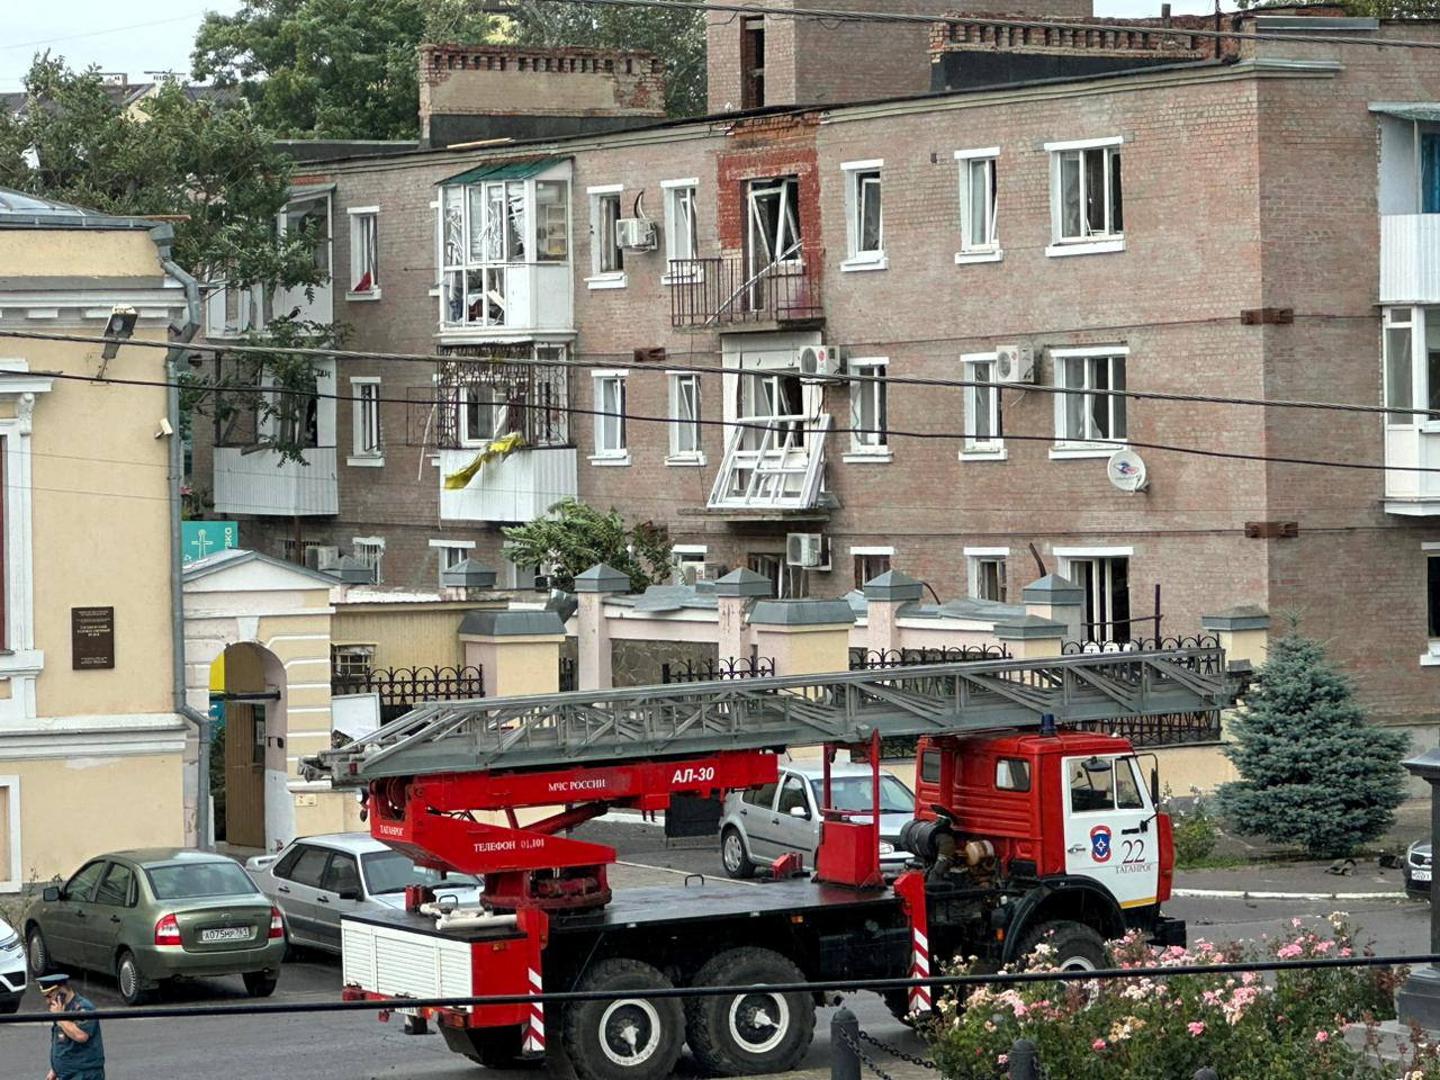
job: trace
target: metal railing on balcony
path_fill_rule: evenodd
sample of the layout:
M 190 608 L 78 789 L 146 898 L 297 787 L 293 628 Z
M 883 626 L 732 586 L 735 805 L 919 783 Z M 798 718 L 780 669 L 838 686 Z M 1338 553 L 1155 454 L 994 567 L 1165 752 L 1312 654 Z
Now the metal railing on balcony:
M 672 327 L 701 329 L 718 325 L 816 320 L 823 316 L 819 284 L 805 260 L 791 259 L 756 267 L 749 258 L 739 254 L 719 257 L 669 260 L 668 272 L 672 305 Z

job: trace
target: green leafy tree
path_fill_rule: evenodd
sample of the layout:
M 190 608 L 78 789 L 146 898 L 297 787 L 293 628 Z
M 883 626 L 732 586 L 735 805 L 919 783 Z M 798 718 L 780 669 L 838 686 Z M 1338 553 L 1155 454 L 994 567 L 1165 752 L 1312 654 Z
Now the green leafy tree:
M 257 121 L 281 136 L 365 139 L 413 139 L 418 131 L 418 46 L 422 40 L 485 41 L 494 36 L 500 23 L 471 0 L 247 0 L 234 15 L 208 13 L 198 30 L 192 57 L 192 72 L 197 79 L 212 78 L 218 86 L 236 86 L 253 108 Z
M 548 565 L 553 586 L 573 590 L 575 576 L 601 562 L 629 576 L 633 592 L 668 581 L 671 575 L 671 542 L 666 528 L 646 521 L 629 528 L 617 510 L 601 511 L 575 499 L 565 499 L 551 507 L 547 515 L 527 524 L 503 528 L 505 557 L 519 566 Z
M 1222 786 L 1217 793 L 1221 810 L 1240 832 L 1302 847 L 1313 857 L 1336 857 L 1384 834 L 1405 796 L 1406 773 L 1400 763 L 1409 743 L 1406 735 L 1373 726 L 1355 700 L 1352 683 L 1327 658 L 1322 644 L 1299 635 L 1293 625 L 1289 633 L 1271 644 L 1268 660 L 1259 670 L 1233 729 L 1235 740 L 1224 748 L 1242 779 Z
M 128 114 L 105 87 L 97 71 L 73 72 L 60 57 L 37 56 L 24 82 L 29 103 L 19 116 L 0 114 L 0 185 L 38 196 L 117 214 L 164 217 L 175 224 L 175 260 L 202 281 L 224 278 L 240 284 L 263 283 L 296 287 L 318 285 L 325 277 L 313 260 L 313 239 L 303 233 L 277 237 L 273 221 L 288 197 L 290 162 L 275 150 L 270 134 L 255 123 L 248 110 L 208 98 L 192 99 L 179 84 L 168 82 L 140 105 L 141 116 Z
M 666 112 L 673 117 L 701 115 L 706 111 L 706 28 L 704 10 L 668 10 L 556 3 L 545 0 L 517 0 L 512 13 L 514 40 L 519 44 L 552 46 L 581 45 L 590 47 L 650 50 L 666 62 Z

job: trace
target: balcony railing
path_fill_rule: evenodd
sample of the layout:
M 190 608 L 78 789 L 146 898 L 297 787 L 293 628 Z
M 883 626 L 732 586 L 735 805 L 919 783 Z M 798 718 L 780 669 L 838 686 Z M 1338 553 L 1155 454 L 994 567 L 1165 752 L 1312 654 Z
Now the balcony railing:
M 553 504 L 578 495 L 577 452 L 574 447 L 535 447 L 517 450 L 508 456 L 485 462 L 462 489 L 447 489 L 445 479 L 469 466 L 479 452 L 475 449 L 439 449 L 440 519 L 447 522 L 525 523 L 543 516 Z
M 338 514 L 338 488 L 336 447 L 309 447 L 302 451 L 304 461 L 284 460 L 278 450 L 228 447 L 217 447 L 214 452 L 214 500 L 216 512 L 223 515 L 324 516 Z
M 670 260 L 668 278 L 671 283 L 672 327 L 695 328 L 751 323 L 781 323 L 823 319 L 819 282 L 802 260 L 776 262 L 756 269 L 746 257 L 738 256 Z
M 1379 303 L 1383 304 L 1440 303 L 1440 214 L 1381 215 Z

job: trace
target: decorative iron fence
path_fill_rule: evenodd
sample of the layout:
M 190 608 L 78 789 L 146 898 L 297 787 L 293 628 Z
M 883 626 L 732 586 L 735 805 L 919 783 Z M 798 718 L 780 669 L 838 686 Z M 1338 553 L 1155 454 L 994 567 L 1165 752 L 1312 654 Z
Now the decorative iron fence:
M 988 644 L 948 647 L 889 649 L 881 650 L 851 648 L 849 652 L 849 670 L 872 670 L 932 664 L 987 660 L 1008 659 L 1012 658 L 1008 648 L 1002 644 Z
M 678 664 L 666 662 L 661 665 L 662 682 L 666 684 L 766 677 L 776 675 L 775 659 L 759 657 L 731 657 L 723 660 L 696 662 L 690 659 Z
M 1220 742 L 1221 736 L 1221 715 L 1219 710 L 1143 717 L 1119 717 L 1106 720 L 1075 724 L 1076 729 L 1124 737 L 1134 746 L 1151 748 Z
M 331 687 L 333 695 L 371 693 L 379 695 L 382 723 L 399 717 L 419 703 L 435 701 L 472 699 L 484 696 L 483 669 L 477 665 L 468 666 L 406 667 L 374 669 L 365 672 L 333 677 Z
M 1136 638 L 1120 641 L 1066 641 L 1062 643 L 1062 654 L 1067 655 L 1124 653 L 1146 651 L 1187 650 L 1218 650 L 1220 645 L 1218 635 L 1196 634 L 1197 635 Z M 1196 658 L 1199 665 L 1195 669 L 1207 674 L 1214 674 L 1219 672 L 1219 653 L 1209 653 Z
M 668 261 L 672 308 L 672 326 L 697 328 L 740 323 L 799 321 L 823 317 L 819 284 L 805 263 L 799 260 L 773 263 L 758 269 L 742 255 Z

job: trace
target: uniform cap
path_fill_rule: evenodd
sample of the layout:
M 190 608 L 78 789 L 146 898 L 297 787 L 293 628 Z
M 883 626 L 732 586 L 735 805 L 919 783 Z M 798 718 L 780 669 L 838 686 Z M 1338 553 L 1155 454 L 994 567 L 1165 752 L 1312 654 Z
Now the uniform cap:
M 39 977 L 36 981 L 41 992 L 47 994 L 67 984 L 70 980 L 70 975 L 62 973 L 56 973 Z

